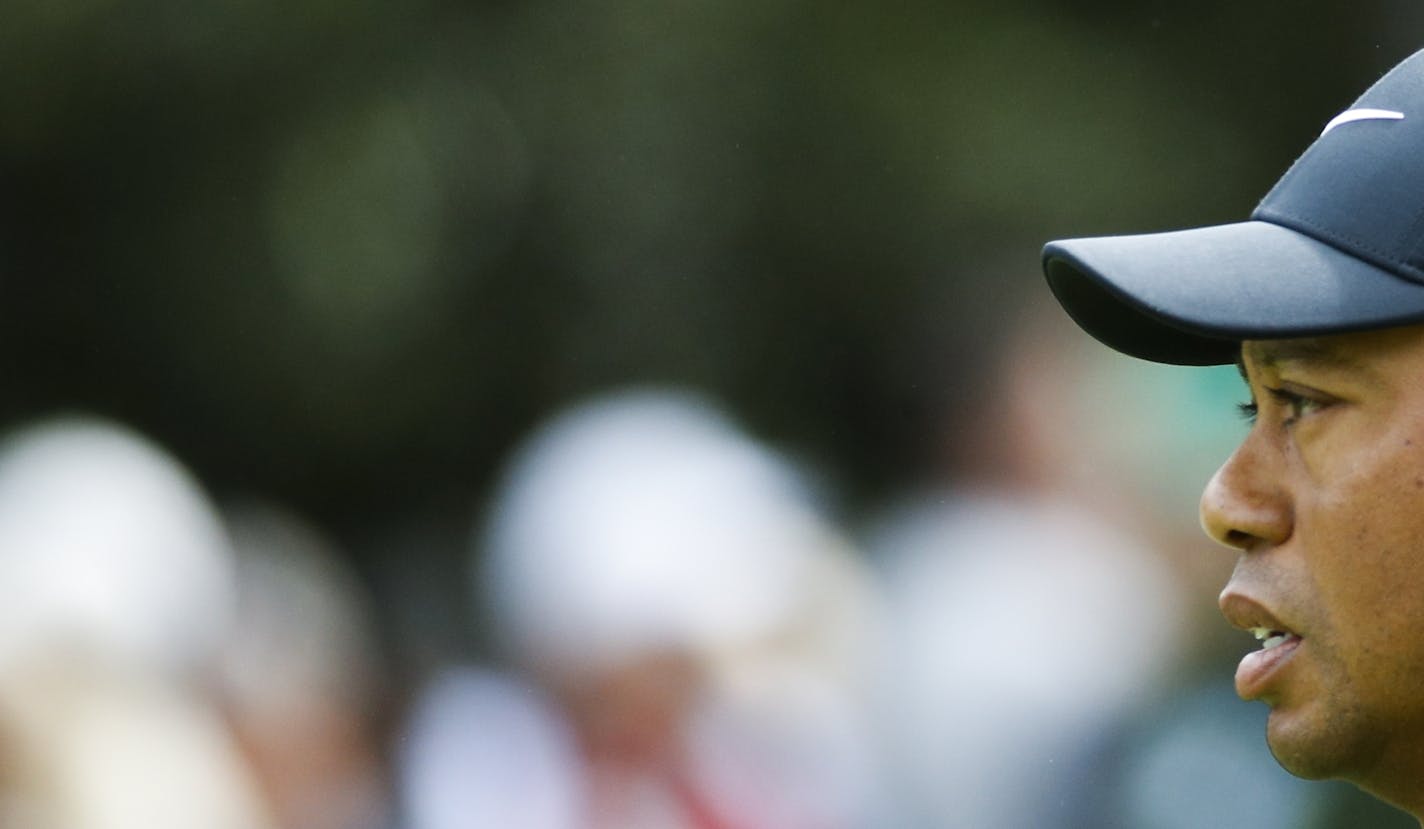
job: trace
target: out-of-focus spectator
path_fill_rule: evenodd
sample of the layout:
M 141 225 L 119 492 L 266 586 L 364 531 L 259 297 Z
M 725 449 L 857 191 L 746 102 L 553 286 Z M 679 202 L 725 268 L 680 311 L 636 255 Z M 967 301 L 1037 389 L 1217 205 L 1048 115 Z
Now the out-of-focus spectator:
M 0 446 L 0 590 L 0 668 L 29 654 L 69 647 L 92 649 L 139 668 L 176 676 L 190 675 L 206 666 L 229 621 L 232 601 L 230 549 L 221 522 L 196 481 L 168 454 L 137 434 L 100 420 L 71 418 L 41 423 L 10 435 Z
M 227 510 L 226 516 L 236 554 L 236 614 L 221 655 L 220 678 L 225 707 L 235 732 L 282 829 L 385 829 L 391 820 L 378 731 L 385 690 L 370 607 L 360 581 L 347 568 L 334 546 L 315 526 L 274 505 L 250 503 Z
M 0 824 L 28 829 L 262 829 L 269 826 L 262 803 L 222 721 L 201 689 L 231 610 L 230 551 L 218 517 L 196 482 L 171 456 L 137 434 L 105 421 L 69 418 L 45 422 L 14 433 L 0 445 Z
M 876 610 L 863 572 L 841 538 L 813 508 L 806 489 L 787 464 L 748 438 L 703 399 L 681 394 L 646 391 L 619 394 L 580 406 L 549 423 L 518 453 L 475 546 L 482 560 L 477 593 L 489 606 L 497 637 L 514 671 L 463 670 L 436 678 L 416 708 L 404 742 L 403 789 L 415 829 L 500 825 L 514 829 L 714 829 L 822 829 L 858 825 L 874 786 L 858 687 Z
M 1078 804 L 1099 781 L 1098 756 L 1122 722 L 1148 700 L 1180 649 L 1180 609 L 1165 567 L 1146 553 L 1140 541 L 1063 502 L 1011 494 L 947 492 L 898 507 L 885 517 L 869 543 L 884 574 L 890 610 L 884 676 L 885 734 L 895 788 L 897 826 L 983 829 L 1006 826 L 1075 827 Z
M 1103 781 L 1106 752 L 1125 722 L 1152 701 L 1163 680 L 1179 667 L 1190 627 L 1180 587 L 1162 549 L 1140 524 L 1117 520 L 1116 510 L 1135 494 L 1103 468 L 1084 467 L 1095 459 L 1062 439 L 1075 439 L 1059 421 L 1071 416 L 1071 396 L 1090 381 L 1042 318 L 1029 312 L 979 396 L 981 410 L 954 434 L 938 438 L 952 447 L 957 467 L 882 512 L 868 531 L 867 546 L 886 584 L 888 613 L 882 710 L 893 791 L 890 808 L 897 826 L 984 829 L 1009 826 L 1063 827 L 1092 825 L 1090 804 Z
M 557 715 L 557 705 L 540 689 L 512 675 L 487 669 L 453 668 L 440 673 L 423 690 L 405 726 L 405 734 L 397 745 L 402 797 L 409 829 L 470 829 L 483 826 L 499 826 L 514 829 L 575 829 L 582 826 L 584 796 L 577 747 L 565 721 Z

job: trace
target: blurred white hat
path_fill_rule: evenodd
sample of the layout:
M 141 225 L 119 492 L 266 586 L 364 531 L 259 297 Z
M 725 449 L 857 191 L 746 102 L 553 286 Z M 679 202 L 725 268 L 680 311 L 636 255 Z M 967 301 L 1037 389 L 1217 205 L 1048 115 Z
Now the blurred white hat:
M 541 429 L 516 456 L 495 504 L 482 544 L 486 590 L 499 632 L 515 657 L 549 669 L 568 670 L 611 665 L 636 654 L 664 648 L 701 649 L 743 641 L 769 632 L 792 612 L 807 563 L 828 544 L 829 532 L 812 507 L 806 490 L 787 464 L 745 436 L 718 410 L 697 396 L 667 391 L 632 391 L 597 399 L 566 412 Z
M 228 617 L 231 600 L 229 548 L 218 516 L 195 480 L 168 454 L 131 430 L 98 419 L 66 418 L 44 422 L 14 433 L 0 443 L 0 671 L 38 652 L 69 647 L 145 667 L 180 672 L 208 658 Z
M 249 501 L 228 507 L 224 513 L 234 551 L 235 619 L 221 653 L 221 672 L 230 692 L 245 705 L 257 706 L 274 715 L 292 712 L 311 700 L 320 700 L 325 707 L 344 705 L 359 708 L 373 702 L 379 680 L 373 614 L 367 594 L 338 547 L 318 526 L 286 507 L 262 501 Z

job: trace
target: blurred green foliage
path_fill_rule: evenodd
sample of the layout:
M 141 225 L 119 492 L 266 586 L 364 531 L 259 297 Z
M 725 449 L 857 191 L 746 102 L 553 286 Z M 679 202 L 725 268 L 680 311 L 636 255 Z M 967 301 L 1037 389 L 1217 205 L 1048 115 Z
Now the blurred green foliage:
M 1041 289 L 1036 250 L 1048 237 L 1142 230 L 1239 219 L 1330 115 L 1414 46 L 1403 39 L 1422 12 L 1402 2 L 1358 4 L 1344 20 L 1335 4 L 1146 3 L 1068 0 L 812 4 L 798 0 L 445 2 L 9 0 L 0 27 L 0 417 L 7 423 L 62 407 L 117 415 L 170 445 L 218 491 L 259 491 L 294 501 L 349 536 L 444 499 L 466 510 L 488 488 L 508 447 L 541 415 L 585 392 L 627 382 L 676 382 L 719 393 L 759 431 L 814 459 L 854 498 L 870 498 L 930 466 L 926 442 L 975 398 L 1007 315 Z

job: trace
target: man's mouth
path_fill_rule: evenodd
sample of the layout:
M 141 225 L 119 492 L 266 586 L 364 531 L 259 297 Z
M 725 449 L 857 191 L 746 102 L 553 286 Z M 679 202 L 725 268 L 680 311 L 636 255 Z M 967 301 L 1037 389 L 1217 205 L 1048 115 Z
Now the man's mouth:
M 1284 668 L 1303 641 L 1302 637 L 1291 631 L 1278 628 L 1260 626 L 1248 628 L 1262 646 L 1257 650 L 1249 653 L 1240 661 L 1236 675 L 1236 685 L 1238 693 L 1243 699 L 1256 699 L 1265 696 L 1274 686 L 1279 671 Z
M 1243 699 L 1275 698 L 1284 687 L 1288 667 L 1306 643 L 1305 637 L 1287 626 L 1265 601 L 1254 597 L 1234 584 L 1229 584 L 1218 599 L 1223 614 L 1233 626 L 1251 633 L 1260 644 L 1259 648 L 1246 654 L 1238 666 L 1236 673 L 1236 690 Z
M 1300 639 L 1297 635 L 1287 631 L 1262 627 L 1254 627 L 1249 630 L 1257 640 L 1262 643 L 1261 649 L 1268 651 L 1286 644 L 1291 638 Z

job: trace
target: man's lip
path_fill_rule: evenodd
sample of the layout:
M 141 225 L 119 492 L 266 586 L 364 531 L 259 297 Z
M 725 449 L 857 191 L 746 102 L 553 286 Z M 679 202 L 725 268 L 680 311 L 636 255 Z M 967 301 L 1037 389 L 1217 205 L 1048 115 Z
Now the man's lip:
M 1234 589 L 1228 585 L 1219 598 L 1219 604 L 1222 614 L 1232 626 L 1248 632 L 1258 628 L 1262 628 L 1290 633 L 1300 632 L 1279 618 L 1265 603 Z
M 1239 663 L 1235 677 L 1237 694 L 1244 700 L 1258 699 L 1268 695 L 1275 679 L 1295 654 L 1303 641 L 1301 634 L 1284 621 L 1263 602 L 1228 585 L 1221 595 L 1219 602 L 1222 613 L 1233 626 L 1253 633 L 1262 645 L 1247 653 Z M 1268 642 L 1274 644 L 1269 649 L 1264 646 Z

